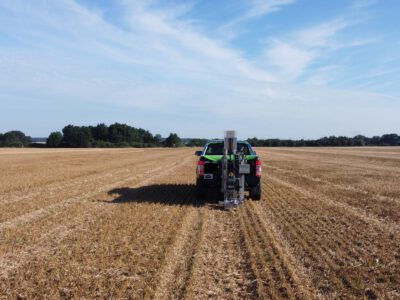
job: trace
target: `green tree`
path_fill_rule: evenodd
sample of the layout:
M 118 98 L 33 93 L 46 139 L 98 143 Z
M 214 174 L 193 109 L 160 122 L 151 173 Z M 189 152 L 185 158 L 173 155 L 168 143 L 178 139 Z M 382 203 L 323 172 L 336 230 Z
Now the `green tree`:
M 261 142 L 263 141 L 260 141 L 255 137 L 251 138 L 248 138 L 247 141 L 254 147 L 261 146 Z
M 47 147 L 55 148 L 60 146 L 63 139 L 63 136 L 61 132 L 52 132 L 47 139 L 46 143 L 47 145 Z
M 62 146 L 69 147 L 87 147 L 91 146 L 91 131 L 89 127 L 82 126 L 82 127 L 70 125 L 63 127 L 63 133 Z
M 108 141 L 108 137 L 109 133 L 108 126 L 103 123 L 99 123 L 101 124 L 97 124 L 97 126 L 91 128 L 92 135 L 95 140 Z
M 160 134 L 156 134 L 154 137 L 154 142 L 156 146 L 160 146 L 162 143 L 162 136 Z
M 366 137 L 362 135 L 358 135 L 353 138 L 353 142 L 354 146 L 365 146 L 366 142 L 365 141 Z
M 182 142 L 178 135 L 175 133 L 170 133 L 170 135 L 166 138 L 165 142 L 165 146 L 168 147 L 178 147 L 182 146 Z
M 23 132 L 19 131 L 9 131 L 4 134 L 2 138 L 2 146 L 7 147 L 23 147 L 28 146 L 31 142 L 31 137 L 25 135 Z
M 391 133 L 393 134 L 386 134 L 382 135 L 381 140 L 383 145 L 387 145 L 396 146 L 400 144 L 400 138 L 397 134 Z
M 188 147 L 202 147 L 207 143 L 207 139 L 193 138 L 195 139 L 191 139 L 187 144 Z
M 109 126 L 109 140 L 114 143 L 118 144 L 118 143 L 135 141 L 135 133 L 132 127 L 131 127 L 125 124 L 115 123 Z

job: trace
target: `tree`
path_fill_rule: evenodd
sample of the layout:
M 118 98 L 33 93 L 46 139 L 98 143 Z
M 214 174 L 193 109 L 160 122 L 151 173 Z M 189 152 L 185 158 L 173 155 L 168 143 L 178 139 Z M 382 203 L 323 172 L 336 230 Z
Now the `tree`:
M 154 137 L 154 141 L 155 145 L 160 146 L 162 143 L 162 136 L 160 134 L 156 134 Z
M 194 138 L 196 139 L 191 139 L 187 144 L 188 147 L 202 147 L 207 143 L 207 139 L 206 139 Z
M 99 123 L 101 124 L 97 124 L 97 126 L 91 128 L 92 135 L 95 140 L 107 141 L 108 139 L 109 131 L 107 125 L 103 124 L 105 123 Z
M 23 132 L 19 131 L 10 131 L 5 133 L 2 137 L 2 146 L 7 147 L 23 147 L 28 146 L 31 142 L 31 137 L 25 135 Z
M 353 138 L 353 145 L 356 146 L 365 146 L 366 142 L 365 141 L 366 137 L 362 135 L 358 135 Z
M 180 147 L 182 144 L 182 142 L 178 135 L 175 133 L 170 133 L 170 134 L 165 141 L 165 146 L 168 147 Z
M 261 146 L 261 142 L 255 137 L 251 138 L 248 138 L 247 141 L 254 147 Z
M 114 143 L 118 143 L 135 141 L 135 133 L 132 127 L 129 126 L 125 124 L 115 123 L 109 126 L 109 140 Z
M 399 145 L 400 141 L 400 137 L 396 134 L 392 134 L 394 133 L 390 134 L 386 134 L 382 135 L 381 140 L 383 145 L 388 145 L 395 146 Z
M 63 136 L 61 132 L 52 132 L 47 139 L 46 143 L 47 145 L 47 147 L 55 148 L 60 146 L 63 139 Z
M 62 146 L 69 147 L 89 147 L 91 144 L 91 132 L 89 127 L 82 126 L 82 127 L 70 125 L 63 127 L 63 133 Z

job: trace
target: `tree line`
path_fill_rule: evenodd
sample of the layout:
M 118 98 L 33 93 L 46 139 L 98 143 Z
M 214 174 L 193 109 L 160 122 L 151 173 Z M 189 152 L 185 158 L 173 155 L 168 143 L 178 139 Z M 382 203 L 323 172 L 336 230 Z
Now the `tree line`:
M 26 136 L 23 132 L 15 130 L 4 133 L 4 134 L 0 133 L 0 147 L 26 147 L 30 145 L 31 143 L 31 138 L 30 136 Z
M 166 139 L 162 139 L 161 135 L 158 134 L 154 135 L 145 129 L 133 127 L 125 124 L 115 123 L 109 126 L 102 123 L 95 126 L 80 126 L 68 125 L 63 128 L 61 132 L 52 132 L 47 139 L 47 146 L 50 147 L 112 147 L 137 147 L 141 148 L 152 147 L 159 147 L 163 146 L 170 147 L 178 147 L 182 146 L 182 142 L 176 133 L 171 133 Z
M 391 133 L 393 134 L 384 134 L 380 136 L 367 137 L 362 135 L 357 135 L 353 137 L 337 136 L 331 136 L 313 140 L 308 140 L 302 139 L 298 140 L 286 139 L 265 139 L 249 138 L 247 141 L 252 145 L 256 147 L 325 147 L 350 146 L 400 146 L 400 138 L 397 134 Z
M 45 145 L 36 143 L 32 143 L 32 138 L 19 131 L 10 131 L 0 135 L 0 147 L 20 147 L 37 146 L 54 148 L 59 147 L 142 147 L 179 147 L 183 146 L 196 147 L 201 147 L 205 145 L 208 140 L 199 138 L 185 139 L 181 139 L 176 133 L 172 133 L 166 138 L 162 138 L 160 134 L 154 135 L 147 130 L 140 128 L 136 128 L 125 124 L 115 123 L 108 126 L 103 123 L 93 126 L 80 126 L 68 125 L 63 128 L 62 131 L 52 132 L 48 137 Z M 291 140 L 293 139 L 259 139 L 255 137 L 247 139 L 250 144 L 256 147 L 325 147 L 329 146 L 333 147 L 340 146 L 400 146 L 400 136 L 393 133 L 380 136 L 367 137 L 362 135 L 357 135 L 353 137 L 337 136 L 331 136 L 313 140 L 309 139 Z

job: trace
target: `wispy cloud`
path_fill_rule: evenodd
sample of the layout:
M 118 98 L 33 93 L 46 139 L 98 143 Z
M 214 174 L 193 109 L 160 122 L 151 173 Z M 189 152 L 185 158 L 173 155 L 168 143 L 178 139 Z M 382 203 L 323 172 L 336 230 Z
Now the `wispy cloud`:
M 311 66 L 317 61 L 321 61 L 322 58 L 328 54 L 346 48 L 351 48 L 366 45 L 377 41 L 377 38 L 353 38 L 349 40 L 345 38 L 340 38 L 340 33 L 351 27 L 359 22 L 340 17 L 309 27 L 299 29 L 280 39 L 272 38 L 268 41 L 264 57 L 266 65 L 271 67 L 275 67 L 279 80 L 289 82 L 299 79 L 307 70 Z M 314 80 L 308 80 L 310 82 L 328 83 L 330 80 L 315 80 L 317 78 L 327 77 L 321 74 L 312 74 Z M 320 67 L 314 68 L 314 72 L 320 72 Z
M 268 14 L 281 10 L 283 6 L 295 3 L 297 0 L 272 0 L 268 1 L 262 0 L 251 0 L 246 2 L 247 6 L 246 10 L 237 17 L 232 20 L 224 26 L 230 27 L 257 18 L 259 18 Z
M 276 12 L 280 10 L 285 6 L 296 3 L 296 0 L 272 0 L 268 1 L 262 0 L 249 0 L 245 2 L 245 7 L 240 11 L 240 15 L 234 18 L 228 22 L 224 24 L 218 29 L 222 34 L 226 38 L 232 39 L 238 36 L 244 29 L 239 27 L 244 23 L 263 17 L 266 15 Z
M 332 40 L 341 31 L 347 28 L 350 24 L 349 22 L 343 19 L 335 19 L 330 21 L 321 23 L 317 25 L 304 29 L 302 29 L 297 32 L 293 34 L 296 43 L 307 48 L 327 47 L 331 46 Z
M 43 1 L 32 3 L 17 0 L 0 3 L 0 32 L 9 38 L 8 44 L 0 44 L 0 101 L 9 103 L 21 99 L 34 105 L 44 99 L 58 107 L 70 107 L 70 103 L 90 103 L 93 110 L 102 105 L 120 108 L 143 126 L 156 132 L 172 124 L 177 127 L 164 130 L 175 130 L 182 135 L 214 136 L 214 132 L 230 127 L 232 119 L 237 120 L 243 134 L 267 136 L 269 131 L 284 137 L 285 133 L 276 129 L 281 124 L 294 119 L 304 123 L 303 131 L 312 130 L 312 123 L 329 116 L 345 102 L 350 110 L 358 106 L 354 99 L 361 96 L 367 102 L 389 101 L 385 95 L 343 91 L 326 88 L 334 75 L 341 72 L 346 66 L 321 61 L 328 52 L 367 44 L 369 40 L 362 37 L 347 40 L 340 35 L 354 24 L 346 17 L 330 19 L 315 25 L 285 33 L 278 37 L 269 37 L 263 55 L 259 57 L 248 56 L 232 44 L 229 37 L 214 37 L 201 27 L 201 20 L 193 20 L 185 16 L 196 6 L 192 4 L 167 4 L 156 1 L 116 1 L 118 16 L 110 20 L 104 8 L 88 6 L 73 0 Z M 279 10 L 295 1 L 253 1 L 241 16 L 232 19 L 230 26 L 245 28 L 249 22 Z M 322 85 L 315 90 L 298 84 L 304 82 L 311 84 Z M 365 108 L 364 124 L 373 111 Z M 299 79 L 305 76 L 311 66 L 314 71 L 303 81 Z M 254 120 L 261 124 L 255 133 Z M 333 124 L 325 124 L 320 131 L 328 129 Z M 341 128 L 341 123 L 333 119 L 334 124 Z
M 349 8 L 354 10 L 359 9 L 361 9 L 369 7 L 374 5 L 379 1 L 375 0 L 354 0 L 352 4 L 351 4 Z
M 312 62 L 316 55 L 312 50 L 306 49 L 278 40 L 271 40 L 269 44 L 265 54 L 265 58 L 268 66 L 274 67 L 276 74 L 278 74 L 281 81 L 291 81 L 299 77 L 303 73 L 305 68 Z
M 168 57 L 176 59 L 173 63 L 175 67 L 180 65 L 184 68 L 191 68 L 196 71 L 207 72 L 211 74 L 233 74 L 247 78 L 261 80 L 274 81 L 274 78 L 267 72 L 256 67 L 231 48 L 227 46 L 222 42 L 208 37 L 201 33 L 190 25 L 177 19 L 171 19 L 169 15 L 165 15 L 163 11 L 154 10 L 146 5 L 125 5 L 128 13 L 125 18 L 129 25 L 131 30 L 136 33 L 139 31 L 149 36 L 149 45 L 156 44 L 159 51 L 166 53 Z

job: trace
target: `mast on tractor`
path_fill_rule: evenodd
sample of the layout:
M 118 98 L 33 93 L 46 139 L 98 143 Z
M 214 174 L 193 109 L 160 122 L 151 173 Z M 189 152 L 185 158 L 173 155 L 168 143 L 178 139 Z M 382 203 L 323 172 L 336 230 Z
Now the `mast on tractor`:
M 250 173 L 250 166 L 246 160 L 246 154 L 241 149 L 237 150 L 237 139 L 235 131 L 225 131 L 224 142 L 224 148 L 222 164 L 222 178 L 221 191 L 224 196 L 223 204 L 225 209 L 228 209 L 236 207 L 244 201 L 245 175 Z

